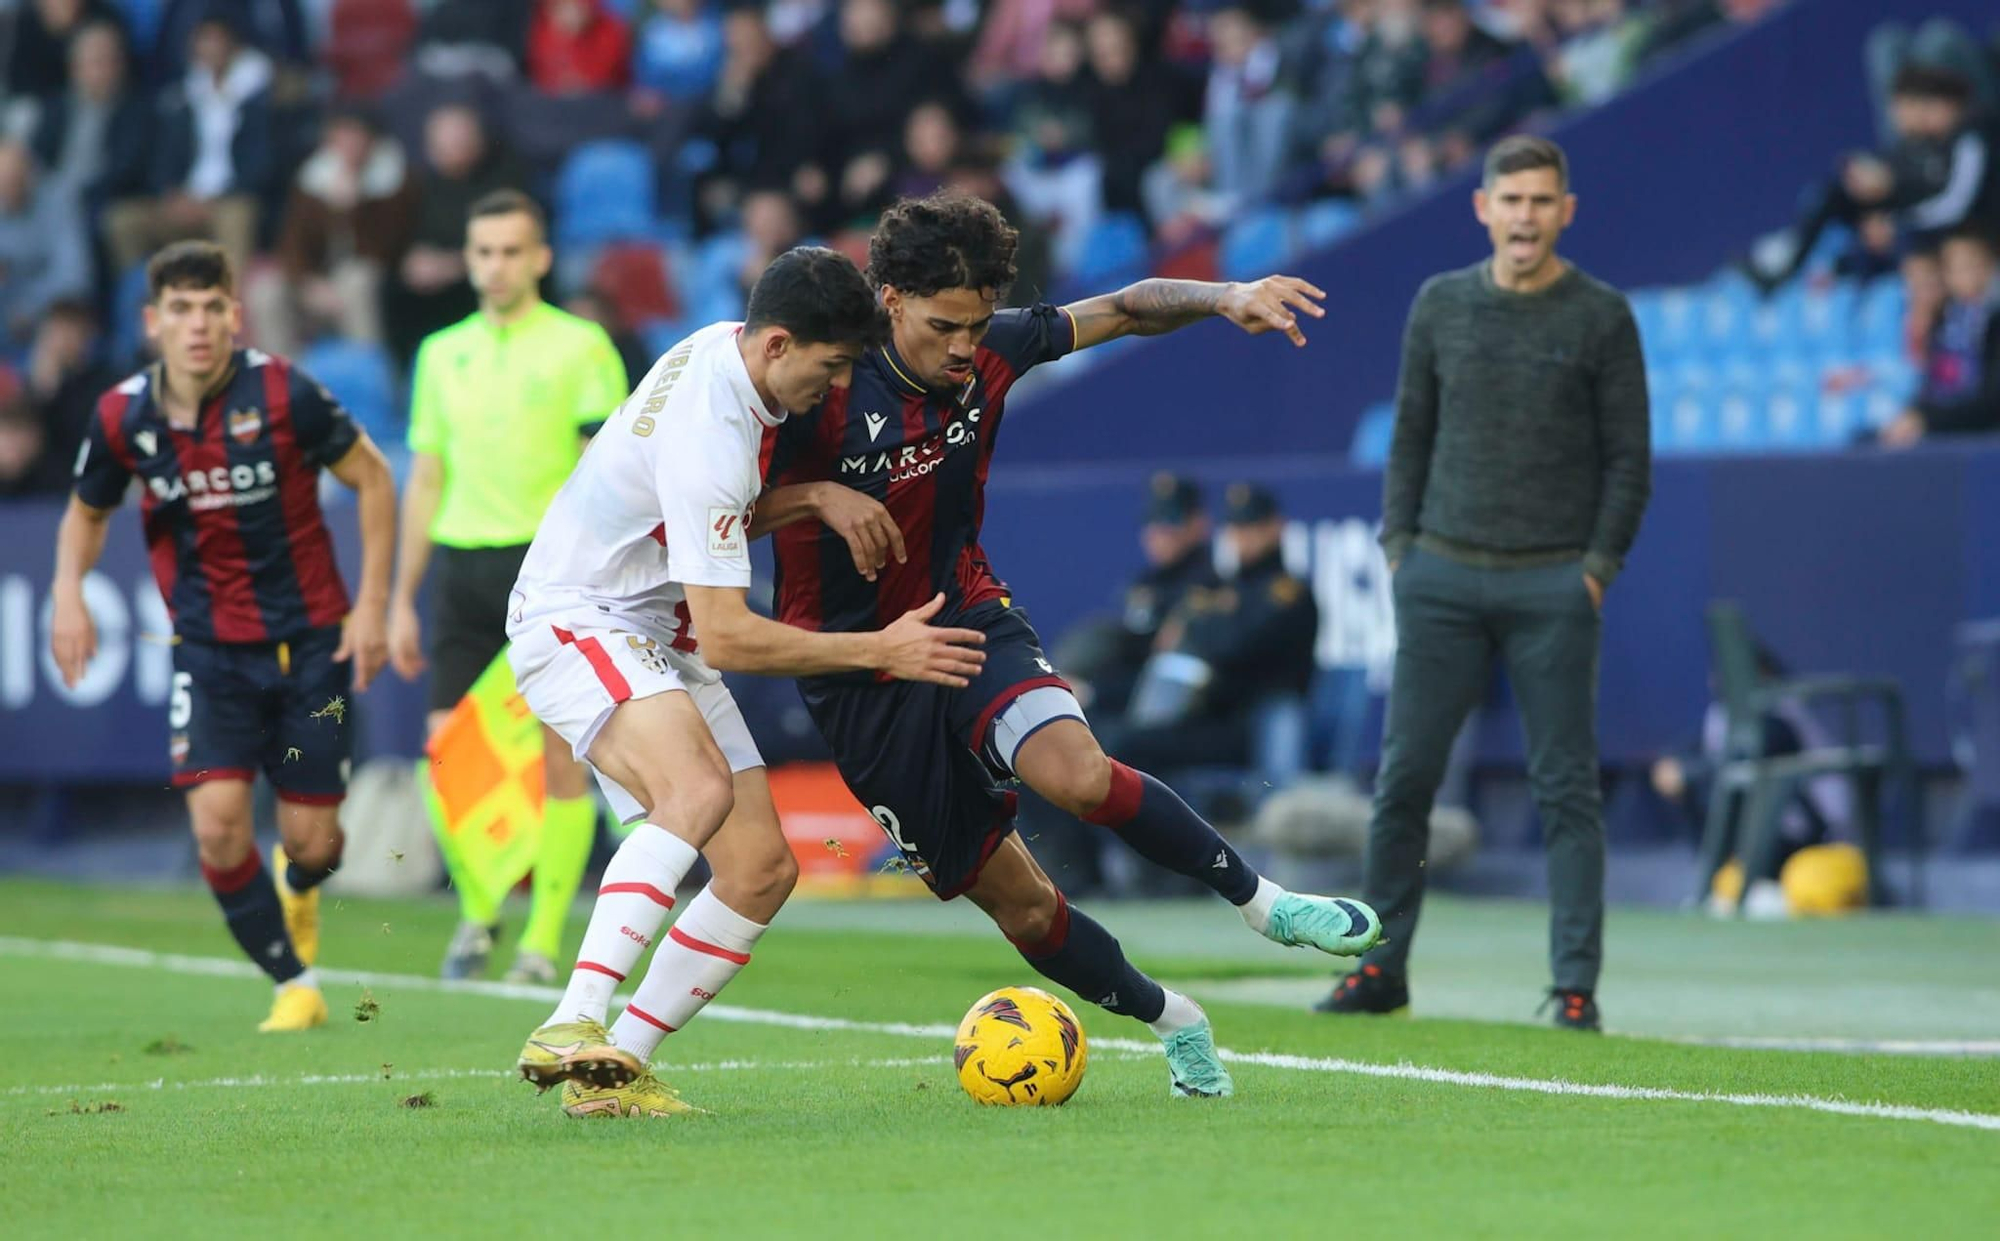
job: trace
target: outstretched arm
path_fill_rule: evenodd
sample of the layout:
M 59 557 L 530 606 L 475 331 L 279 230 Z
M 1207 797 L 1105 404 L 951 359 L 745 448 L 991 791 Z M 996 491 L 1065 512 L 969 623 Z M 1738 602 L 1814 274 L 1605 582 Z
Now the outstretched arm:
M 1300 312 L 1316 319 L 1325 315 L 1318 302 L 1326 296 L 1323 290 L 1293 276 L 1271 276 L 1252 283 L 1222 283 L 1161 279 L 1145 279 L 1113 293 L 1080 301 L 1064 308 L 1075 322 L 1077 350 L 1126 336 L 1147 336 L 1168 333 L 1208 317 L 1223 316 L 1252 335 L 1281 331 L 1299 347 L 1307 342 L 1297 323 Z

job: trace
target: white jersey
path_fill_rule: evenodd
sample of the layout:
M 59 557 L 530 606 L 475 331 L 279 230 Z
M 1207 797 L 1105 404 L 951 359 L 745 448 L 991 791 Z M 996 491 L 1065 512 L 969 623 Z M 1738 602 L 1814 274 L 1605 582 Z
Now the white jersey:
M 761 485 L 761 449 L 784 419 L 765 409 L 739 353 L 740 323 L 718 323 L 694 333 L 663 356 L 604 425 L 548 508 L 524 561 L 509 605 L 509 633 L 514 639 L 546 618 L 596 614 L 609 626 L 626 626 L 670 644 L 675 653 L 698 664 L 697 639 L 685 600 L 685 586 L 747 588 L 751 582 L 748 527 Z

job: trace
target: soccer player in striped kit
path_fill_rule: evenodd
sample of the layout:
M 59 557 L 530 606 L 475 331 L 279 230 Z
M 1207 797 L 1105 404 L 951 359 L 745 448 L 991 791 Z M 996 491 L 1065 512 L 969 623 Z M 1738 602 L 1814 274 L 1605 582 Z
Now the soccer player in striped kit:
M 211 242 L 181 242 L 162 251 L 149 263 L 145 326 L 161 360 L 103 394 L 77 460 L 74 492 L 57 535 L 52 654 L 68 685 L 78 683 L 95 653 L 96 634 L 83 594 L 84 577 L 101 557 L 111 517 L 134 479 L 141 485 L 141 519 L 155 576 L 174 623 L 174 674 L 169 710 L 172 783 L 185 791 L 202 870 L 237 944 L 276 984 L 273 1007 L 261 1031 L 297 1031 L 325 1023 L 328 1009 L 310 969 L 318 951 L 318 886 L 338 867 L 342 845 L 337 809 L 344 796 L 353 745 L 345 695 L 365 689 L 386 660 L 386 610 L 395 525 L 394 481 L 382 455 L 326 390 L 282 358 L 234 346 L 242 317 L 229 257 Z M 356 491 L 362 542 L 361 590 L 351 606 L 317 496 L 322 468 Z M 253 839 L 252 782 L 261 769 L 277 789 L 280 845 L 267 870 Z

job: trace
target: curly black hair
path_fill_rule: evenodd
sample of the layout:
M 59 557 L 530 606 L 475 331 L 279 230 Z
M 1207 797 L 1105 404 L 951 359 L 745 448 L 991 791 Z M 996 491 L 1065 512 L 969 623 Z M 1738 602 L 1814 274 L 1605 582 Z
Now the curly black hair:
M 892 287 L 912 296 L 929 297 L 947 289 L 966 288 L 1003 295 L 1014 279 L 1018 234 L 994 205 L 976 196 L 941 190 L 923 199 L 900 199 L 883 214 L 870 241 L 868 279 L 877 288 Z

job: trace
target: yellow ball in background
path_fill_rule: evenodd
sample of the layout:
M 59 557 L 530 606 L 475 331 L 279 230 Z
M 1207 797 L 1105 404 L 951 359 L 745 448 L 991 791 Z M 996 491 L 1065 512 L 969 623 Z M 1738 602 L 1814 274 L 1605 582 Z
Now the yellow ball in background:
M 1837 915 L 1864 908 L 1868 898 L 1868 874 L 1866 860 L 1860 849 L 1850 844 L 1834 843 L 1801 848 L 1788 859 L 1781 870 L 1780 881 L 1789 909 L 1796 916 Z

